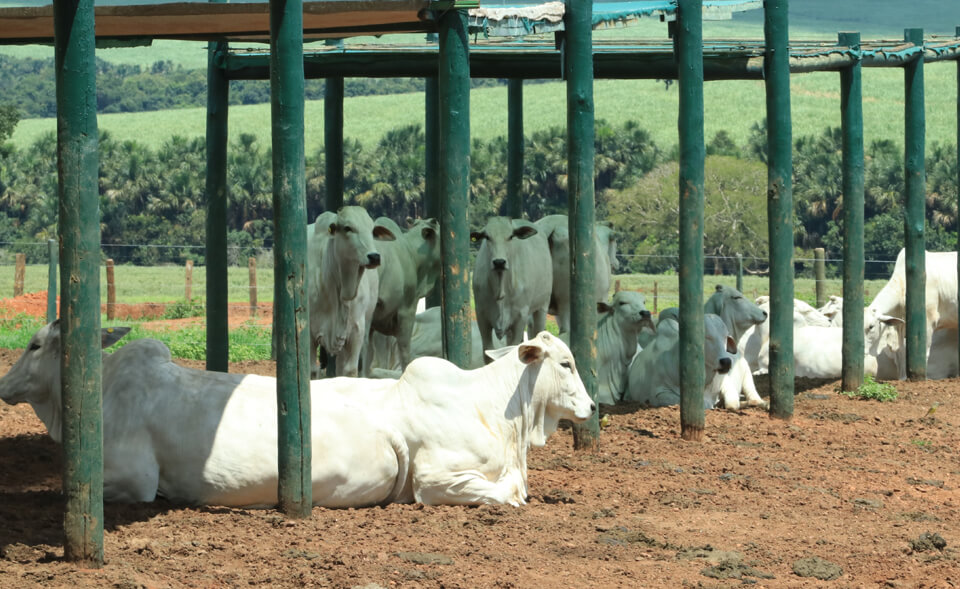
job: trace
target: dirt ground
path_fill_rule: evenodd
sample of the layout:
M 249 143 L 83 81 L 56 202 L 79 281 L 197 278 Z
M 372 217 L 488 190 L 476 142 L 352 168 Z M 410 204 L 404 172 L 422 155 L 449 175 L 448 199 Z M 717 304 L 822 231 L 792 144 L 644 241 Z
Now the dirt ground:
M 0 589 L 34 587 L 199 588 L 248 586 L 368 588 L 419 587 L 733 587 L 747 584 L 762 587 L 954 587 L 960 584 L 960 380 L 896 383 L 901 397 L 892 403 L 852 400 L 835 392 L 837 383 L 798 381 L 792 421 L 771 420 L 762 410 L 708 412 L 703 443 L 680 441 L 678 408 L 601 407 L 610 417 L 598 452 L 574 453 L 570 429 L 563 429 L 529 455 L 529 504 L 520 508 L 400 505 L 356 510 L 314 509 L 309 519 L 291 522 L 274 510 L 182 507 L 161 501 L 150 504 L 105 506 L 104 568 L 89 570 L 63 561 L 61 455 L 28 405 L 0 405 Z M 255 362 L 231 365 L 231 372 L 276 374 L 272 363 Z M 16 361 L 21 351 L 0 350 L 0 375 Z

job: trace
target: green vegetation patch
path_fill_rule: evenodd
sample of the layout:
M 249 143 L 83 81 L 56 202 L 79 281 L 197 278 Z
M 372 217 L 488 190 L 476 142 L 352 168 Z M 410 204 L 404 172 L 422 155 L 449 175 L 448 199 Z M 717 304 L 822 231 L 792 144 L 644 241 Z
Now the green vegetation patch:
M 865 375 L 863 384 L 855 391 L 841 391 L 842 394 L 852 398 L 867 400 L 874 400 L 882 402 L 895 401 L 898 397 L 897 391 L 895 386 L 889 383 L 885 383 L 877 382 L 871 375 Z

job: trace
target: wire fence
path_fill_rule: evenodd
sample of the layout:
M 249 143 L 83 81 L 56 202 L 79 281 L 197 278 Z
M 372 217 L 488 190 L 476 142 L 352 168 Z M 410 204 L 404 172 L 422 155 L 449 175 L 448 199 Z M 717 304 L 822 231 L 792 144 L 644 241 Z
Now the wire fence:
M 205 247 L 192 245 L 105 244 L 101 248 L 102 265 L 100 279 L 101 310 L 106 324 L 137 321 L 145 330 L 206 330 L 206 267 L 202 265 Z M 229 247 L 227 295 L 229 315 L 231 359 L 269 358 L 274 281 L 273 276 L 273 249 Z M 19 312 L 46 317 L 51 244 L 47 242 L 18 243 L 0 242 L 0 317 Z M 621 271 L 636 267 L 636 260 L 654 260 L 668 268 L 660 274 L 624 273 L 614 275 L 610 287 L 645 293 L 648 308 L 655 312 L 679 304 L 679 256 L 629 254 L 618 256 Z M 704 296 L 709 297 L 716 284 L 736 287 L 741 268 L 742 292 L 752 299 L 769 292 L 768 262 L 766 258 L 706 255 L 705 259 Z M 816 279 L 816 258 L 797 257 L 793 259 L 795 271 L 795 297 L 818 306 L 826 301 L 817 299 L 819 284 L 824 300 L 831 295 L 842 296 L 842 258 L 824 258 L 823 279 Z M 185 263 L 148 266 L 109 263 L 118 252 L 126 248 L 178 249 Z M 883 277 L 865 281 L 865 300 L 869 301 L 885 283 L 895 260 L 881 258 L 867 259 L 865 275 Z M 35 248 L 31 256 L 26 253 L 27 248 Z

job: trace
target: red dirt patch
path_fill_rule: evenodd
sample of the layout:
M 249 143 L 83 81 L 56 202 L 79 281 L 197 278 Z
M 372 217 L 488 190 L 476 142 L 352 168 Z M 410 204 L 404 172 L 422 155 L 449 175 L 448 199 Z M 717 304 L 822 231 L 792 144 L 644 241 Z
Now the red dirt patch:
M 902 398 L 892 404 L 853 400 L 835 393 L 835 383 L 798 382 L 794 418 L 789 423 L 770 419 L 763 411 L 707 412 L 704 443 L 680 441 L 678 409 L 609 408 L 611 425 L 601 433 L 599 452 L 573 452 L 571 431 L 563 430 L 529 455 L 530 504 L 520 508 L 399 505 L 357 510 L 314 509 L 308 520 L 288 521 L 276 511 L 185 507 L 164 503 L 105 506 L 105 567 L 100 570 L 83 569 L 63 561 L 61 455 L 28 405 L 0 406 L 0 587 L 360 587 L 603 587 L 732 587 L 750 583 L 760 587 L 949 587 L 960 584 L 957 547 L 960 542 L 960 380 L 896 384 Z M 794 564 L 814 557 L 828 560 L 843 569 L 835 583 L 797 575 Z M 273 373 L 273 362 L 232 364 L 231 371 Z M 929 532 L 947 542 L 943 548 L 909 544 Z M 0 374 L 21 354 L 0 350 Z
M 0 300 L 0 318 L 9 319 L 21 314 L 37 317 L 45 317 L 47 312 L 47 291 L 39 291 L 12 298 Z M 162 317 L 166 311 L 168 306 L 176 304 L 172 302 L 151 302 L 134 304 L 126 303 L 116 303 L 114 316 L 118 320 L 141 320 Z M 256 318 L 251 317 L 251 305 L 244 303 L 229 303 L 228 308 L 228 322 L 230 327 L 235 327 L 252 320 L 259 325 L 270 325 L 272 321 L 272 303 L 263 303 L 258 305 Z M 151 321 L 143 325 L 148 329 L 205 323 L 205 317 L 193 317 L 184 319 Z M 101 312 L 105 317 L 107 313 L 107 304 L 101 304 Z M 57 311 L 59 316 L 59 297 L 57 297 Z

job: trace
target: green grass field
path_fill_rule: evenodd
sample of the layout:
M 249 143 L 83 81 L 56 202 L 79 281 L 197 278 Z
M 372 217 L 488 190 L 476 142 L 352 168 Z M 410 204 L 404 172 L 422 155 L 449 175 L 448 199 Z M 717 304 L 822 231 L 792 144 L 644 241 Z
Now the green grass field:
M 634 119 L 650 132 L 656 144 L 665 150 L 676 144 L 678 101 L 676 84 L 666 89 L 663 83 L 652 81 L 601 80 L 595 83 L 595 117 L 617 125 Z M 765 117 L 764 86 L 760 81 L 711 82 L 705 86 L 705 131 L 708 142 L 719 130 L 726 130 L 739 145 L 745 143 L 752 125 Z M 370 148 L 391 128 L 423 123 L 424 101 L 423 93 L 345 98 L 344 134 Z M 136 140 L 155 148 L 173 136 L 200 137 L 205 134 L 205 107 L 140 113 L 100 115 L 99 128 L 110 131 L 116 140 Z M 865 139 L 867 143 L 875 139 L 890 139 L 903 144 L 903 76 L 900 70 L 870 68 L 863 73 Z M 839 76 L 827 73 L 795 75 L 791 81 L 793 137 L 820 134 L 827 127 L 840 125 Z M 956 68 L 943 63 L 926 68 L 926 142 L 956 143 Z M 562 82 L 526 85 L 524 93 L 524 121 L 526 135 L 554 126 L 565 127 L 565 89 Z M 475 89 L 471 94 L 471 137 L 487 140 L 507 133 L 507 87 Z M 229 121 L 231 137 L 250 132 L 264 145 L 270 145 L 270 104 L 231 107 Z M 310 156 L 323 146 L 323 101 L 309 101 L 306 105 L 306 153 Z M 27 119 L 20 122 L 11 138 L 19 148 L 30 144 L 42 134 L 55 131 L 56 119 Z

